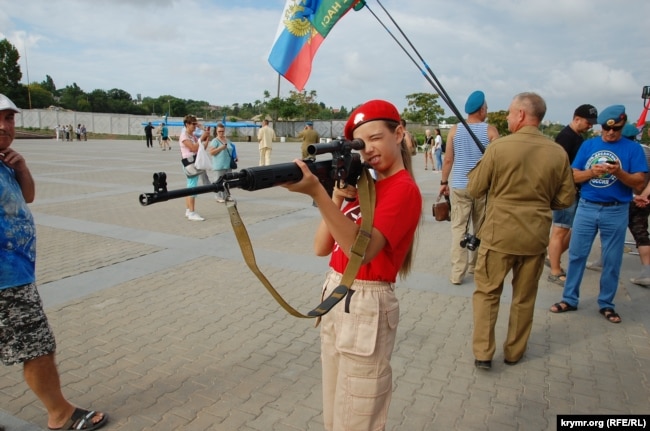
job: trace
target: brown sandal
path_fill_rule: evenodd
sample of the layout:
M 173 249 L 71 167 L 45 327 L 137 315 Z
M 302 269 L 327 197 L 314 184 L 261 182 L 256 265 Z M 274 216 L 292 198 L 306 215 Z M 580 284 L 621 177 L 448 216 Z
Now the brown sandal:
M 576 311 L 577 307 L 572 306 L 564 301 L 560 301 L 560 302 L 553 304 L 549 311 L 553 312 L 554 313 L 562 313 L 572 311 Z

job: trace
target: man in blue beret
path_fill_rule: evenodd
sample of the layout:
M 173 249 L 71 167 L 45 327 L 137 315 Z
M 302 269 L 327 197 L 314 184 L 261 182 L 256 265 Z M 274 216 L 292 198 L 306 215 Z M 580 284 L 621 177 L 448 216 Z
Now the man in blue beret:
M 485 197 L 474 199 L 467 193 L 467 174 L 478 162 L 482 158 L 482 153 L 464 125 L 462 123 L 453 126 L 447 136 L 447 143 L 441 178 L 441 185 L 439 193 L 451 197 L 451 229 L 452 233 L 450 282 L 455 285 L 461 284 L 467 272 L 473 273 L 477 254 L 460 245 L 461 241 L 466 233 L 475 234 L 479 229 L 485 213 Z M 468 115 L 466 122 L 483 147 L 487 146 L 489 142 L 499 137 L 497 129 L 485 122 L 488 110 L 485 95 L 482 91 L 478 90 L 470 94 L 465 103 L 465 111 Z M 471 217 L 471 227 L 468 222 Z
M 562 300 L 551 307 L 550 312 L 559 313 L 578 310 L 579 290 L 587 261 L 596 234 L 600 231 L 603 267 L 600 282 L 600 292 L 598 298 L 599 311 L 610 323 L 621 323 L 621 318 L 615 311 L 614 298 L 617 291 L 622 260 L 622 254 L 629 215 L 629 205 L 633 197 L 633 191 L 642 189 L 648 168 L 643 151 L 638 144 L 623 137 L 621 133 L 628 119 L 623 105 L 612 105 L 603 110 L 597 118 L 602 130 L 601 135 L 585 141 L 580 148 L 572 165 L 574 181 L 582 187 L 574 221 L 572 235 L 569 246 L 569 260 Z

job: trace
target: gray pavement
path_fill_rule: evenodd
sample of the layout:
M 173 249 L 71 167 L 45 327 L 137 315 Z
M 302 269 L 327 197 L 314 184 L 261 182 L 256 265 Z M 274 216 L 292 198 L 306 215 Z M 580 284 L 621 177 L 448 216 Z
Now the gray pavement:
M 37 282 L 58 341 L 58 363 L 66 396 L 75 404 L 108 412 L 111 420 L 106 430 L 322 430 L 319 335 L 312 321 L 293 318 L 280 308 L 244 264 L 224 207 L 207 194 L 197 197 L 197 210 L 207 221 L 187 222 L 182 198 L 142 208 L 137 195 L 152 191 L 152 172 L 167 171 L 170 190 L 184 187 L 177 145 L 170 153 L 145 147 L 144 141 L 105 141 L 69 142 L 18 140 L 13 146 L 25 156 L 37 182 L 37 199 L 31 206 L 38 228 Z M 393 358 L 394 390 L 387 430 L 553 430 L 557 414 L 650 414 L 650 316 L 648 312 L 649 290 L 628 283 L 638 268 L 638 257 L 626 253 L 616 304 L 624 322 L 615 326 L 597 314 L 598 273 L 587 271 L 582 288 L 582 300 L 579 311 L 555 316 L 546 310 L 561 297 L 561 287 L 546 282 L 547 268 L 542 277 L 529 349 L 520 365 L 505 366 L 498 348 L 491 372 L 475 370 L 471 348 L 472 319 L 471 310 L 472 279 L 457 287 L 448 282 L 450 224 L 434 221 L 430 210 L 437 194 L 440 173 L 424 170 L 421 154 L 415 160 L 417 177 L 425 199 L 424 215 L 419 234 L 413 275 L 397 284 L 402 314 Z M 306 312 L 317 303 L 328 259 L 312 256 L 311 239 L 320 216 L 309 198 L 276 188 L 252 192 L 234 190 L 238 207 L 252 239 L 259 267 L 293 306 Z M 9 431 L 46 428 L 45 410 L 24 384 L 20 367 L 1 367 L 0 376 L 0 421 Z M 287 162 L 299 155 L 299 143 L 277 143 L 272 153 L 273 163 Z M 240 168 L 258 164 L 256 143 L 239 143 Z M 511 295 L 506 284 L 497 329 L 497 343 L 503 343 Z

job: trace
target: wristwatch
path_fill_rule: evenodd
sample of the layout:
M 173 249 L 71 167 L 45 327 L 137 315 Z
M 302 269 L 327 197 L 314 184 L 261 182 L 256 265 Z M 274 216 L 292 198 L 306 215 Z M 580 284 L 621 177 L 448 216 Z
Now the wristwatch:
M 440 185 L 448 185 L 448 181 L 442 181 L 441 180 Z

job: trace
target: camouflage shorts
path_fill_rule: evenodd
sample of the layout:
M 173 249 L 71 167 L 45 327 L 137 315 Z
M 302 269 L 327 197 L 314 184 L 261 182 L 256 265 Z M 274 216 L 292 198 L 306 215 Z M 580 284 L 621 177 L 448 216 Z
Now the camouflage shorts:
M 638 207 L 632 202 L 630 206 L 628 227 L 633 236 L 637 247 L 650 245 L 650 237 L 648 231 L 648 218 L 650 215 L 650 207 L 644 207 L 642 208 Z
M 43 309 L 43 305 L 35 284 L 32 284 L 0 290 L 0 358 L 5 365 L 13 365 L 54 352 L 56 348 L 55 340 Z

